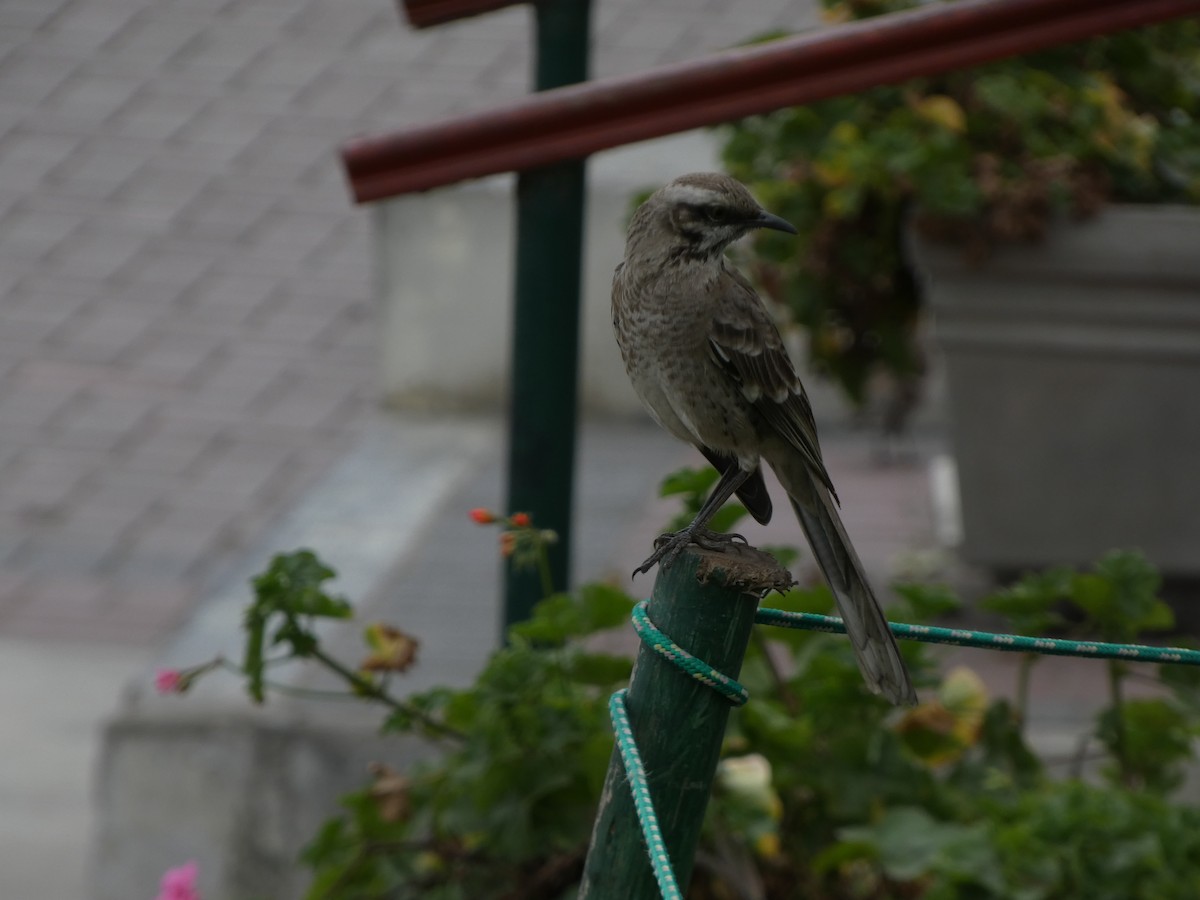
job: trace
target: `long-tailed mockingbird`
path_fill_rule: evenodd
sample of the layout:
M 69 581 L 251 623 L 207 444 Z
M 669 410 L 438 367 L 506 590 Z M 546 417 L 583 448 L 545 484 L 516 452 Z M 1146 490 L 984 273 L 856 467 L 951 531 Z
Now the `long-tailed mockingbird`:
M 762 209 L 743 185 L 725 174 L 699 173 L 682 176 L 652 195 L 636 211 L 629 226 L 625 255 L 614 274 L 612 312 L 615 333 L 632 385 L 652 417 L 671 434 L 697 447 L 722 475 L 715 488 L 687 528 L 658 538 L 655 551 L 636 571 L 647 572 L 656 562 L 668 567 L 688 543 L 719 548 L 731 539 L 708 530 L 707 522 L 734 493 L 757 521 L 767 524 L 773 511 L 760 466 L 765 459 L 781 481 L 836 601 L 868 688 L 896 703 L 915 704 L 915 692 L 892 635 L 838 515 L 836 493 L 823 463 L 811 407 L 775 324 L 751 285 L 724 257 L 727 246 L 753 229 L 768 228 L 796 234 L 794 226 Z

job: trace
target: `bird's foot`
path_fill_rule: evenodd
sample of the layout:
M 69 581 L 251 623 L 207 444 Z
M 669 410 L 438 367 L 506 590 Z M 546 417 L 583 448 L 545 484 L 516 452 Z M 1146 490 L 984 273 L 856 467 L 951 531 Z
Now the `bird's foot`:
M 725 534 L 712 531 L 706 528 L 694 528 L 689 526 L 674 533 L 665 533 L 656 538 L 654 544 L 655 550 L 642 564 L 633 571 L 631 577 L 647 573 L 656 563 L 664 570 L 670 567 L 689 544 L 693 544 L 707 550 L 721 551 L 738 542 L 748 546 L 748 541 L 740 534 L 733 533 Z

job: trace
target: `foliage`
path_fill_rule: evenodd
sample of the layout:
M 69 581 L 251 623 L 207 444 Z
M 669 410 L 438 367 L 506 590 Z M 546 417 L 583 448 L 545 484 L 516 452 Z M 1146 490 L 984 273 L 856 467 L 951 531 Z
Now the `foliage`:
M 917 226 L 932 238 L 958 243 L 970 258 L 980 261 L 996 243 L 1036 241 L 1055 218 L 1091 216 L 1109 200 L 1194 203 L 1200 201 L 1200 20 L 1189 19 L 1113 35 L 965 70 L 917 79 L 744 120 L 725 129 L 724 163 L 731 173 L 752 185 L 766 206 L 798 226 L 800 240 L 767 232 L 753 238 L 749 267 L 763 292 L 786 307 L 807 333 L 809 356 L 817 370 L 833 377 L 857 405 L 865 402 L 872 377 L 881 371 L 910 386 L 924 368 L 915 336 L 921 305 L 919 288 L 906 260 L 901 236 L 910 210 L 918 208 Z M 921 0 L 822 0 L 834 20 L 858 19 L 919 6 Z
M 850 648 L 840 635 L 760 628 L 739 676 L 753 699 L 732 714 L 689 898 L 700 900 L 739 898 L 1056 900 L 1079 897 L 1163 900 L 1196 896 L 1200 888 L 1200 812 L 1169 799 L 1189 762 L 1200 716 L 1200 672 L 1165 668 L 1154 696 L 1125 699 L 1130 665 L 1109 666 L 1110 702 L 1097 718 L 1092 738 L 1103 756 L 1091 781 L 1051 779 L 1023 736 L 1024 707 L 989 697 L 981 680 L 966 667 L 940 672 L 931 646 L 907 642 L 902 649 L 925 702 L 902 711 L 865 692 Z M 419 898 L 449 900 L 568 900 L 578 882 L 612 744 L 606 698 L 630 677 L 630 659 L 600 650 L 595 636 L 626 623 L 634 600 L 611 586 L 595 584 L 544 599 L 466 689 L 434 689 L 398 700 L 386 680 L 412 665 L 417 642 L 394 626 L 371 625 L 365 631 L 366 657 L 356 668 L 333 660 L 322 650 L 312 617 L 348 615 L 349 605 L 323 588 L 334 572 L 307 550 L 276 558 L 254 584 L 257 593 L 246 619 L 251 638 L 240 672 L 263 691 L 273 688 L 265 672 L 282 658 L 312 660 L 343 676 L 354 695 L 385 705 L 384 731 L 434 740 L 439 753 L 400 772 L 378 764 L 373 782 L 345 799 L 343 812 L 326 823 L 303 854 L 314 873 L 309 900 Z M 1013 626 L 1036 625 L 1123 641 L 1172 627 L 1171 611 L 1157 598 L 1158 576 L 1136 553 L 1112 553 L 1087 572 L 1060 570 L 1030 576 L 984 601 Z M 894 617 L 914 622 L 952 613 L 958 602 L 943 586 L 899 585 Z M 796 611 L 829 612 L 833 603 L 826 588 L 811 588 L 771 596 L 769 605 Z M 542 553 L 545 538 L 527 519 L 491 519 L 517 540 Z M 681 471 L 670 482 L 686 507 L 707 489 L 703 478 Z M 177 674 L 187 686 L 217 665 L 212 663 Z M 264 660 L 265 648 L 281 646 L 282 656 Z
M 439 689 L 409 698 L 408 703 L 464 736 L 434 762 L 416 768 L 405 780 L 403 814 L 385 817 L 371 787 L 346 799 L 347 814 L 328 823 L 305 854 L 318 873 L 309 897 L 369 900 L 377 897 L 476 898 L 508 896 L 527 881 L 567 873 L 566 886 L 577 877 L 612 747 L 607 710 L 607 696 L 629 679 L 629 659 L 588 649 L 581 639 L 627 621 L 634 601 L 613 588 L 594 584 L 573 597 L 554 595 L 538 605 L 531 620 L 512 629 L 509 645 L 496 653 L 470 688 L 455 691 Z M 408 715 L 392 713 L 384 729 L 403 733 L 419 726 Z
M 267 648 L 282 645 L 290 650 L 289 657 L 304 658 L 312 655 L 319 645 L 314 626 L 317 619 L 345 619 L 351 616 L 351 606 L 343 597 L 327 594 L 322 585 L 336 576 L 334 570 L 323 564 L 311 550 L 301 550 L 291 554 L 275 556 L 266 570 L 251 581 L 256 597 L 245 613 L 246 644 L 243 664 L 250 696 L 257 703 L 263 703 Z M 273 632 L 268 643 L 268 630 L 273 627 Z

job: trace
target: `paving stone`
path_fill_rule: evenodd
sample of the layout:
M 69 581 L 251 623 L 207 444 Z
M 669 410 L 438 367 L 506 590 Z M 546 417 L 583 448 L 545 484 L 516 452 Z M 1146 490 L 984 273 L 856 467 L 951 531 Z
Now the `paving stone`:
M 39 568 L 66 565 L 109 588 L 84 598 L 65 582 L 13 583 L 22 600 L 20 617 L 0 597 L 0 633 L 132 642 L 153 640 L 180 619 L 205 575 L 257 534 L 347 446 L 368 415 L 375 365 L 369 216 L 349 204 L 335 152 L 346 137 L 515 99 L 528 92 L 530 13 L 522 8 L 419 33 L 406 28 L 393 6 L 332 0 L 8 0 L 0 5 L 0 331 L 0 589 L 13 578 L 10 557 Z M 739 3 L 736 24 L 720 0 L 602 0 L 594 11 L 600 67 L 632 72 L 666 54 L 702 53 L 706 47 L 735 42 L 804 2 Z M 695 32 L 672 26 L 687 13 Z
M 32 577 L 11 608 L 0 611 L 0 628 L 8 636 L 61 641 L 93 641 L 138 644 L 146 644 L 162 634 L 163 625 L 147 616 L 145 622 L 134 615 L 114 616 L 116 604 L 108 591 L 93 596 L 87 589 L 87 583 L 98 584 L 95 578 L 79 577 L 72 579 L 61 576 L 44 575 Z
M 0 618 L 0 627 L 6 637 L 33 641 L 61 643 L 66 646 L 73 642 L 83 642 L 99 644 L 127 644 L 145 646 L 152 644 L 159 636 L 158 629 L 142 628 L 137 623 L 129 624 L 114 621 L 105 616 L 91 616 L 67 618 L 40 616 L 35 605 L 27 609 Z M 87 847 L 86 840 L 81 846 Z
M 399 23 L 393 10 L 384 10 L 372 4 L 342 4 L 332 5 L 322 0 L 315 0 L 306 4 L 296 4 L 299 8 L 286 19 L 283 28 L 284 39 L 290 42 L 336 50 L 352 44 L 364 34 L 375 29 L 388 29 L 395 32 Z
M 52 46 L 59 47 L 67 46 L 80 50 L 97 48 L 114 37 L 138 11 L 138 4 L 125 2 L 113 3 L 82 2 L 74 0 L 50 23 L 46 31 Z
M 106 586 L 92 578 L 76 576 L 46 576 L 38 579 L 26 589 L 26 607 L 36 606 L 38 614 L 50 617 L 71 616 L 91 616 L 102 610 Z
M 295 9 L 294 3 L 274 0 L 230 0 L 220 9 L 220 17 L 222 25 L 231 29 L 253 31 L 257 33 L 273 37 L 273 43 L 281 39 L 280 33 L 289 16 Z
M 165 475 L 179 477 L 186 477 L 195 470 L 200 459 L 205 456 L 216 439 L 207 428 L 198 433 L 181 433 L 169 423 L 164 423 L 154 410 L 150 412 L 150 420 L 140 440 L 121 455 L 115 464 L 144 484 L 148 476 Z
M 179 214 L 212 184 L 211 174 L 182 171 L 177 167 L 166 167 L 160 162 L 153 162 L 140 172 L 135 182 L 127 184 L 115 196 L 116 209 L 123 214 L 153 219 L 161 228 L 169 225 Z
M 17 134 L 6 140 L 0 151 L 0 184 L 31 186 L 43 178 L 48 172 L 67 158 L 79 144 L 78 139 L 69 136 L 57 135 Z
M 60 349 L 63 354 L 75 362 L 109 362 L 114 361 L 140 340 L 148 325 L 144 316 L 133 315 L 98 307 L 74 315 L 57 328 L 49 337 L 50 344 Z
M 404 30 L 398 33 L 385 29 L 372 29 L 362 34 L 353 44 L 348 52 L 358 59 L 374 61 L 396 66 L 413 63 L 427 56 L 436 57 L 440 49 L 445 48 L 453 38 L 443 29 L 429 29 L 421 31 Z M 496 27 L 497 18 L 489 17 L 489 26 Z
M 356 411 L 362 409 L 361 385 L 329 383 L 319 377 L 310 376 L 294 379 L 290 382 L 264 406 L 258 418 L 263 424 L 315 429 L 332 428 Z
M 68 194 L 102 198 L 109 196 L 132 178 L 149 160 L 157 149 L 154 143 L 143 140 L 116 138 L 95 138 L 83 144 L 70 156 L 48 173 L 47 181 L 57 195 Z
M 44 3 L 6 3 L 0 9 L 0 28 L 11 29 L 15 31 L 33 30 L 47 22 L 58 12 L 59 7 L 64 6 L 67 0 L 48 0 Z
M 338 131 L 332 122 L 326 122 L 321 133 L 314 134 L 265 132 L 250 143 L 236 159 L 241 172 L 251 178 L 261 175 L 276 178 L 300 179 L 307 171 L 318 165 L 324 168 L 332 168 L 337 162 Z
M 222 84 L 228 83 L 269 45 L 269 38 L 258 31 L 227 28 L 211 28 L 179 51 L 167 66 L 171 71 L 195 79 Z
M 26 110 L 48 98 L 81 64 L 79 59 L 69 56 L 52 56 L 37 52 L 36 45 L 28 45 L 6 58 L 0 66 L 0 82 L 3 86 L 3 96 L 7 102 L 19 104 Z
M 228 343 L 239 343 L 244 334 L 244 328 L 248 320 L 278 286 L 273 279 L 240 278 L 221 274 L 202 280 L 186 292 L 178 304 L 171 324 L 177 334 L 202 333 L 226 339 Z M 213 369 L 219 371 L 224 368 L 225 362 L 214 362 Z M 229 285 L 240 283 L 245 286 L 235 293 Z
M 32 385 L 15 378 L 0 393 L 0 419 L 8 428 L 41 429 L 67 405 L 80 389 L 74 385 Z
M 281 42 L 261 51 L 238 76 L 238 80 L 265 85 L 301 89 L 311 84 L 336 61 L 337 54 L 327 49 L 318 49 L 308 46 Z
M 143 237 L 86 227 L 62 244 L 52 255 L 52 261 L 57 274 L 88 280 L 100 280 L 110 277 L 129 262 L 146 241 Z
M 58 416 L 53 437 L 56 443 L 65 446 L 117 450 L 123 443 L 127 444 L 157 405 L 158 400 L 151 395 L 142 396 L 114 395 L 95 390 L 85 390 Z
M 121 277 L 127 281 L 148 285 L 172 287 L 182 290 L 192 286 L 217 265 L 230 249 L 227 243 L 210 240 L 204 241 L 190 241 L 180 244 L 168 241 L 158 240 L 144 246 L 141 250 L 121 271 Z
M 85 123 L 98 123 L 119 111 L 132 97 L 141 85 L 141 79 L 133 76 L 105 75 L 78 71 L 66 79 L 47 100 L 45 110 L 52 115 L 76 120 Z
M 204 364 L 213 357 L 224 342 L 223 337 L 211 335 L 198 335 L 194 333 L 176 333 L 153 327 L 144 332 L 124 356 L 124 361 L 149 377 L 171 383 L 178 384 L 199 374 Z
M 70 213 L 39 210 L 19 209 L 6 215 L 0 225 L 3 235 L 3 241 L 0 245 L 0 254 L 9 255 L 40 257 L 55 249 L 61 242 L 82 224 L 84 217 Z
M 153 628 L 157 636 L 166 635 L 185 618 L 197 597 L 197 587 L 172 579 L 128 578 L 115 581 L 109 588 L 107 599 L 109 606 L 108 614 L 111 618 L 138 628 Z
M 291 454 L 285 450 L 264 447 L 250 448 L 230 448 L 210 459 L 207 466 L 192 477 L 185 493 L 179 496 L 190 498 L 189 507 L 236 511 L 255 499 L 260 492 L 266 492 L 269 485 Z
M 193 395 L 200 402 L 209 402 L 217 398 L 238 404 L 239 408 L 245 408 L 259 400 L 266 392 L 285 381 L 291 361 L 283 356 L 263 356 L 234 347 L 210 366 L 199 381 Z
M 195 577 L 210 556 L 229 551 L 222 541 L 222 531 L 231 526 L 237 515 L 229 510 L 205 508 L 192 504 L 185 508 L 173 508 L 146 520 L 135 534 L 128 537 L 114 566 L 117 572 L 137 572 L 156 577 L 186 579 Z
M 45 321 L 43 316 L 29 316 L 25 309 L 0 309 L 0 359 L 17 363 L 20 357 L 26 359 L 41 351 L 36 343 L 47 337 L 56 328 L 57 323 Z
M 149 73 L 170 62 L 173 57 L 190 44 L 208 27 L 204 19 L 175 16 L 156 15 L 154 10 L 146 10 L 132 18 L 106 48 L 105 58 Z
M 210 97 L 192 92 L 174 90 L 152 83 L 143 85 L 123 108 L 106 122 L 106 129 L 126 137 L 137 138 L 159 142 L 167 140 L 187 124 L 206 106 L 213 101 Z
M 58 393 L 64 397 L 73 398 L 81 392 L 92 387 L 98 382 L 114 377 L 115 369 L 110 365 L 52 358 L 48 352 L 44 355 L 24 362 L 14 372 L 7 385 L 13 392 L 24 391 Z
M 139 522 L 144 516 L 153 514 L 169 505 L 174 495 L 187 480 L 182 471 L 153 471 L 135 463 L 123 455 L 108 456 L 86 478 L 63 522 L 64 527 L 75 527 L 81 531 L 87 531 L 110 517 L 115 527 L 122 530 Z M 145 460 L 147 455 L 144 451 L 137 459 Z M 188 454 L 185 459 L 194 458 L 194 454 Z

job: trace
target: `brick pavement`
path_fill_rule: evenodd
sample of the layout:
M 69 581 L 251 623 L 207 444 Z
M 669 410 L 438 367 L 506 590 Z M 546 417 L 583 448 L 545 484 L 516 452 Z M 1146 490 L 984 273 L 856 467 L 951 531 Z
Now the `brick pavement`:
M 335 157 L 339 140 L 519 97 L 526 90 L 528 10 L 515 9 L 426 33 L 409 32 L 386 0 L 6 0 L 0 7 L 0 634 L 148 643 L 173 628 L 219 570 L 284 511 L 328 464 L 353 443 L 372 410 L 370 216 L 349 206 Z M 598 0 L 595 13 L 596 73 L 603 76 L 709 52 L 770 28 L 803 26 L 812 20 L 810 0 Z

